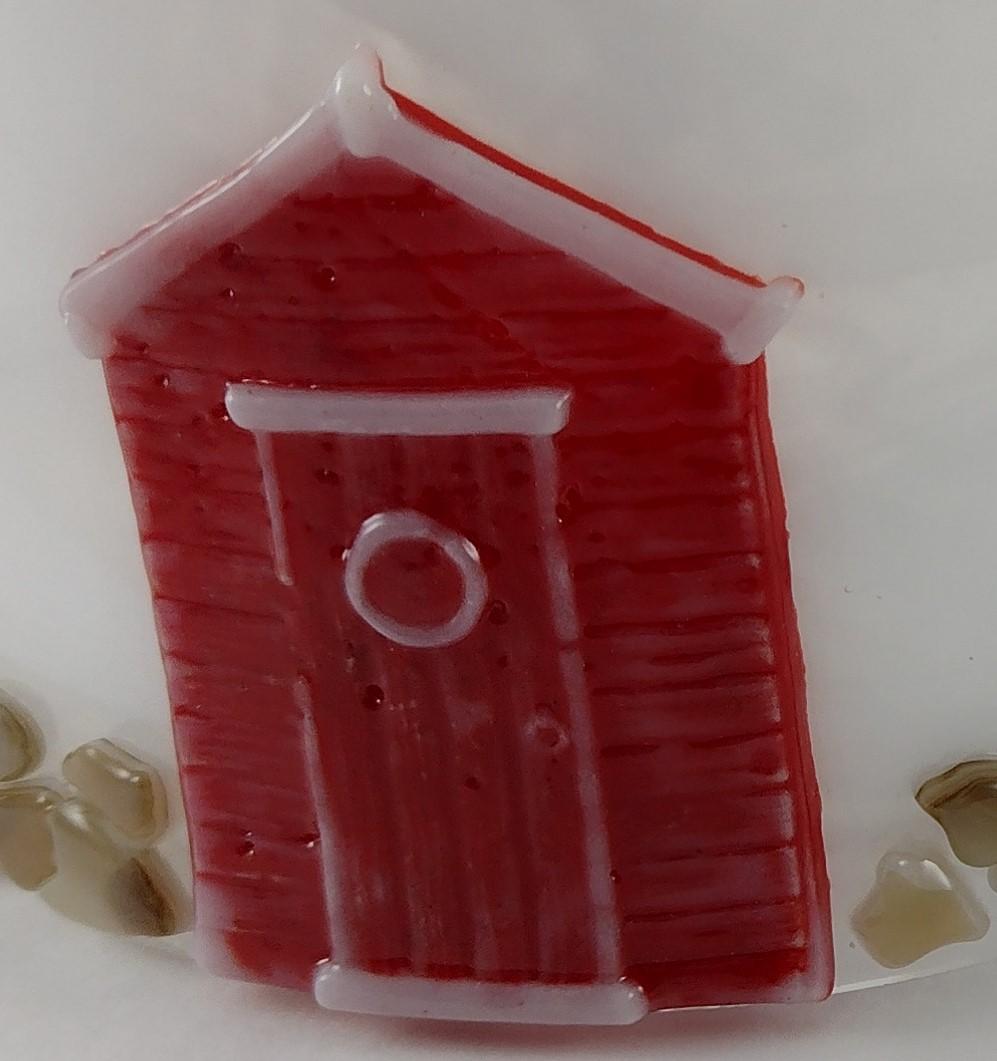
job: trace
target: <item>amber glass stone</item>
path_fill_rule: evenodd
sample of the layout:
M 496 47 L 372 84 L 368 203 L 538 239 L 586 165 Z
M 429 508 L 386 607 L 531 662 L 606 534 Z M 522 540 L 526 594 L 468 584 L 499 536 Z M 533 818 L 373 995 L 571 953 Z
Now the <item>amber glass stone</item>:
M 970 866 L 987 867 L 997 864 L 997 759 L 980 759 L 963 762 L 925 782 L 916 794 L 918 804 L 939 823 L 946 832 L 953 852 L 960 861 Z
M 49 905 L 71 919 L 112 933 L 143 936 L 168 936 L 186 930 L 189 919 L 188 905 L 182 889 L 165 863 L 154 851 L 137 851 L 120 843 L 113 829 L 94 808 L 75 797 L 58 803 L 51 818 L 57 872 L 39 893 Z
M 38 766 L 43 756 L 44 746 L 40 731 L 26 711 L 5 694 L 0 691 L 0 782 L 12 781 L 22 778 Z
M 0 786 L 0 867 L 17 886 L 32 891 L 41 888 L 56 872 L 52 833 L 50 821 L 52 812 L 62 798 L 56 791 L 40 783 L 20 783 Z
M 79 791 L 86 801 L 101 812 L 106 819 L 131 842 L 145 847 L 159 839 L 168 825 L 167 803 L 163 784 L 157 772 L 148 764 L 106 739 L 99 739 L 83 745 L 69 754 L 63 762 L 63 774 Z
M 874 959 L 886 968 L 906 967 L 932 951 L 950 944 L 980 940 L 989 929 L 989 919 L 984 909 L 942 863 L 905 853 L 893 853 L 886 856 L 879 865 L 875 885 L 853 915 L 852 924 L 856 935 Z

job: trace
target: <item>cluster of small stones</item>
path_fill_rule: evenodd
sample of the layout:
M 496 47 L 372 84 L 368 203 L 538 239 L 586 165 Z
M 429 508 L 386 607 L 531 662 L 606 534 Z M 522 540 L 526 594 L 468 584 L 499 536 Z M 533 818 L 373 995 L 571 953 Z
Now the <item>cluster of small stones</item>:
M 889 853 L 880 863 L 874 888 L 853 914 L 853 927 L 869 953 L 883 966 L 898 969 L 945 945 L 979 940 L 988 932 L 991 922 L 983 907 L 943 861 L 922 858 L 908 853 Z M 997 759 L 979 759 L 962 762 L 925 782 L 916 792 L 916 803 L 940 825 L 957 860 L 969 867 L 988 869 L 988 884 L 997 892 Z
M 6 697 L 0 697 L 0 868 L 19 888 L 37 893 L 51 908 L 76 921 L 112 933 L 141 936 L 170 936 L 189 928 L 190 906 L 182 887 L 153 846 L 163 836 L 168 824 L 166 795 L 161 779 L 153 768 L 105 738 L 84 744 L 67 755 L 62 764 L 63 779 L 52 781 L 28 777 L 42 761 L 44 746 L 40 732 L 27 712 Z

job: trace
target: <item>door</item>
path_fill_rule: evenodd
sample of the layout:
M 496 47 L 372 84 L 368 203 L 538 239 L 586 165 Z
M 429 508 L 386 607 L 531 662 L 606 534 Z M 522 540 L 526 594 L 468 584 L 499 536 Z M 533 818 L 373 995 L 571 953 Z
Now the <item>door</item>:
M 334 963 L 369 974 L 544 984 L 612 982 L 619 978 L 618 932 L 601 795 L 571 580 L 557 519 L 558 472 L 554 436 L 568 420 L 569 397 L 557 390 L 417 395 L 290 391 L 259 385 L 231 386 L 227 405 L 235 422 L 256 432 L 273 528 L 275 563 L 293 598 L 301 655 L 300 695 L 323 849 Z

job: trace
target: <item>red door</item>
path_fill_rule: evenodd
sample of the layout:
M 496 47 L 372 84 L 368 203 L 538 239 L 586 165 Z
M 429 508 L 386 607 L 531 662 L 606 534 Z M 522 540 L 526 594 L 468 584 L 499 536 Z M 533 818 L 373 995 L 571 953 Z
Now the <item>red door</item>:
M 543 390 L 501 394 L 404 396 L 288 392 L 247 385 L 233 389 L 229 404 L 237 421 L 257 432 L 273 522 L 275 555 L 300 623 L 301 703 L 307 719 L 323 848 L 334 963 L 358 970 L 426 978 L 581 984 L 619 978 L 618 935 L 602 803 L 570 580 L 556 517 L 557 469 L 553 437 L 569 413 L 566 394 Z

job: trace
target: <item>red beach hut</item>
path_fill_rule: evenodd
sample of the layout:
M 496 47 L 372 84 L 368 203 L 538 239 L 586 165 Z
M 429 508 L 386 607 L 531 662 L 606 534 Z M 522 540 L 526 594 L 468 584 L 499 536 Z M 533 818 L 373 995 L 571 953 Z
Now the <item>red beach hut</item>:
M 210 967 L 230 975 L 308 989 L 328 1007 L 374 1012 L 537 1021 L 626 1022 L 653 1008 L 823 998 L 833 981 L 827 890 L 787 556 L 783 505 L 767 415 L 763 349 L 801 293 L 793 279 L 764 284 L 692 251 L 479 143 L 385 86 L 375 56 L 358 50 L 324 101 L 250 162 L 73 278 L 63 308 L 78 341 L 103 363 L 131 484 L 165 664 L 194 861 L 199 949 Z

